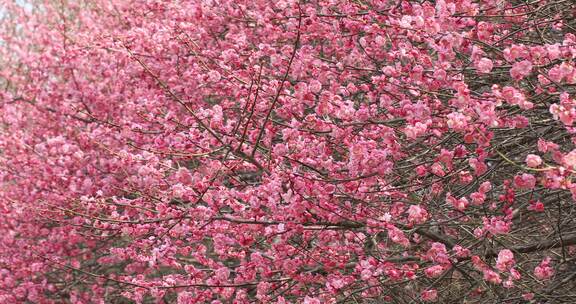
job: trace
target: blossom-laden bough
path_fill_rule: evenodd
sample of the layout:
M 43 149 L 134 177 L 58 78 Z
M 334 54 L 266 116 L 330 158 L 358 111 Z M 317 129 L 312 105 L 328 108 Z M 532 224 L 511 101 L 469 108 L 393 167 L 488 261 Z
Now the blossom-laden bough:
M 576 235 L 574 216 L 576 153 L 575 146 L 576 20 L 573 0 L 496 1 L 303 0 L 101 1 L 0 1 L 0 174 L 0 303 L 413 303 L 423 301 L 445 303 L 574 303 Z

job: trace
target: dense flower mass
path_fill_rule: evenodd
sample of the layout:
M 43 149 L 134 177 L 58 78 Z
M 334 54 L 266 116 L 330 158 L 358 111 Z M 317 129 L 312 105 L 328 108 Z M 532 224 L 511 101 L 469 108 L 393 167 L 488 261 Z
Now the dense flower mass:
M 414 303 L 418 301 L 444 303 L 575 303 L 576 200 L 576 96 L 576 7 L 573 1 L 423 0 L 286 0 L 104 1 L 0 0 L 0 303 Z

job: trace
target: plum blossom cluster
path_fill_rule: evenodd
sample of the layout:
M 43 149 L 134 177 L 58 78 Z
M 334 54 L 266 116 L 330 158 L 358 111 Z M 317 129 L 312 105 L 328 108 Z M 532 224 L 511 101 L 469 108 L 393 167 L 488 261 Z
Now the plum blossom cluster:
M 238 303 L 411 303 L 415 301 L 445 303 L 576 302 L 573 260 L 576 256 L 576 182 L 576 39 L 573 1 L 553 0 L 532 1 L 460 0 L 414 1 L 261 0 L 143 1 L 30 1 L 0 0 L 0 303 Z

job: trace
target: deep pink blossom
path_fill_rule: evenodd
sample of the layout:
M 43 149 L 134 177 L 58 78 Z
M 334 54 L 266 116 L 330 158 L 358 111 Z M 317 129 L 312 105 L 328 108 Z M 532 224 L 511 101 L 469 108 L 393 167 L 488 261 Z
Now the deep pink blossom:
M 504 249 L 499 252 L 496 264 L 496 268 L 500 271 L 503 272 L 509 270 L 515 263 L 514 259 L 514 255 L 511 250 L 505 249 Z
M 576 167 L 576 150 L 573 150 L 565 155 L 564 154 L 563 161 L 564 165 L 568 166 L 567 167 L 572 169 Z
M 477 66 L 477 68 L 479 72 L 484 73 L 490 73 L 493 67 L 493 61 L 487 58 L 482 58 L 478 61 Z
M 452 250 L 457 254 L 455 255 L 462 258 L 464 257 L 468 257 L 470 254 L 470 250 L 459 245 L 456 245 Z
M 515 5 L 509 1 L 327 1 L 265 0 L 145 1 L 125 0 L 31 1 L 0 0 L 0 303 L 162 303 L 296 303 L 462 301 L 500 302 L 551 289 L 554 279 L 568 276 L 569 267 L 552 268 L 550 259 L 533 264 L 572 234 L 564 210 L 576 196 L 576 127 L 576 102 L 572 93 L 576 80 L 576 35 L 571 32 L 572 2 L 542 0 Z M 478 287 L 462 288 L 461 280 L 479 283 Z M 557 294 L 567 293 L 570 284 L 558 286 Z M 575 250 L 565 245 L 568 261 Z
M 541 262 L 534 270 L 534 275 L 540 280 L 547 280 L 551 278 L 554 274 L 554 270 L 551 266 L 551 258 L 549 257 L 545 257 Z
M 540 201 L 536 201 L 529 204 L 531 205 L 526 209 L 531 210 L 537 212 L 542 212 L 546 209 L 545 208 L 544 204 Z
M 408 209 L 408 220 L 413 223 L 419 224 L 423 224 L 427 220 L 428 216 L 428 212 L 423 207 L 416 205 L 411 205 Z
M 530 75 L 533 66 L 531 62 L 527 60 L 523 60 L 514 64 L 510 71 L 510 74 L 514 80 L 520 80 L 524 78 L 529 75 Z
M 539 155 L 529 154 L 526 158 L 526 163 L 529 167 L 533 167 L 534 168 L 539 166 L 542 164 L 542 160 Z
M 436 265 L 425 269 L 425 273 L 428 277 L 432 278 L 440 276 L 444 271 L 445 270 L 443 266 L 439 265 Z
M 437 290 L 433 289 L 429 289 L 422 292 L 421 295 L 422 300 L 426 302 L 432 302 L 436 301 L 438 297 Z
M 461 113 L 455 112 L 452 113 L 447 115 L 448 120 L 447 121 L 447 126 L 457 131 L 462 131 L 466 129 L 468 125 L 469 117 Z
M 535 187 L 536 183 L 536 179 L 532 174 L 524 173 L 524 174 L 516 176 L 515 175 L 514 182 L 515 186 L 521 189 L 531 189 Z
M 484 277 L 483 275 L 484 280 L 493 284 L 498 284 L 502 283 L 502 280 L 499 274 L 493 271 L 493 270 L 488 269 L 484 271 Z

